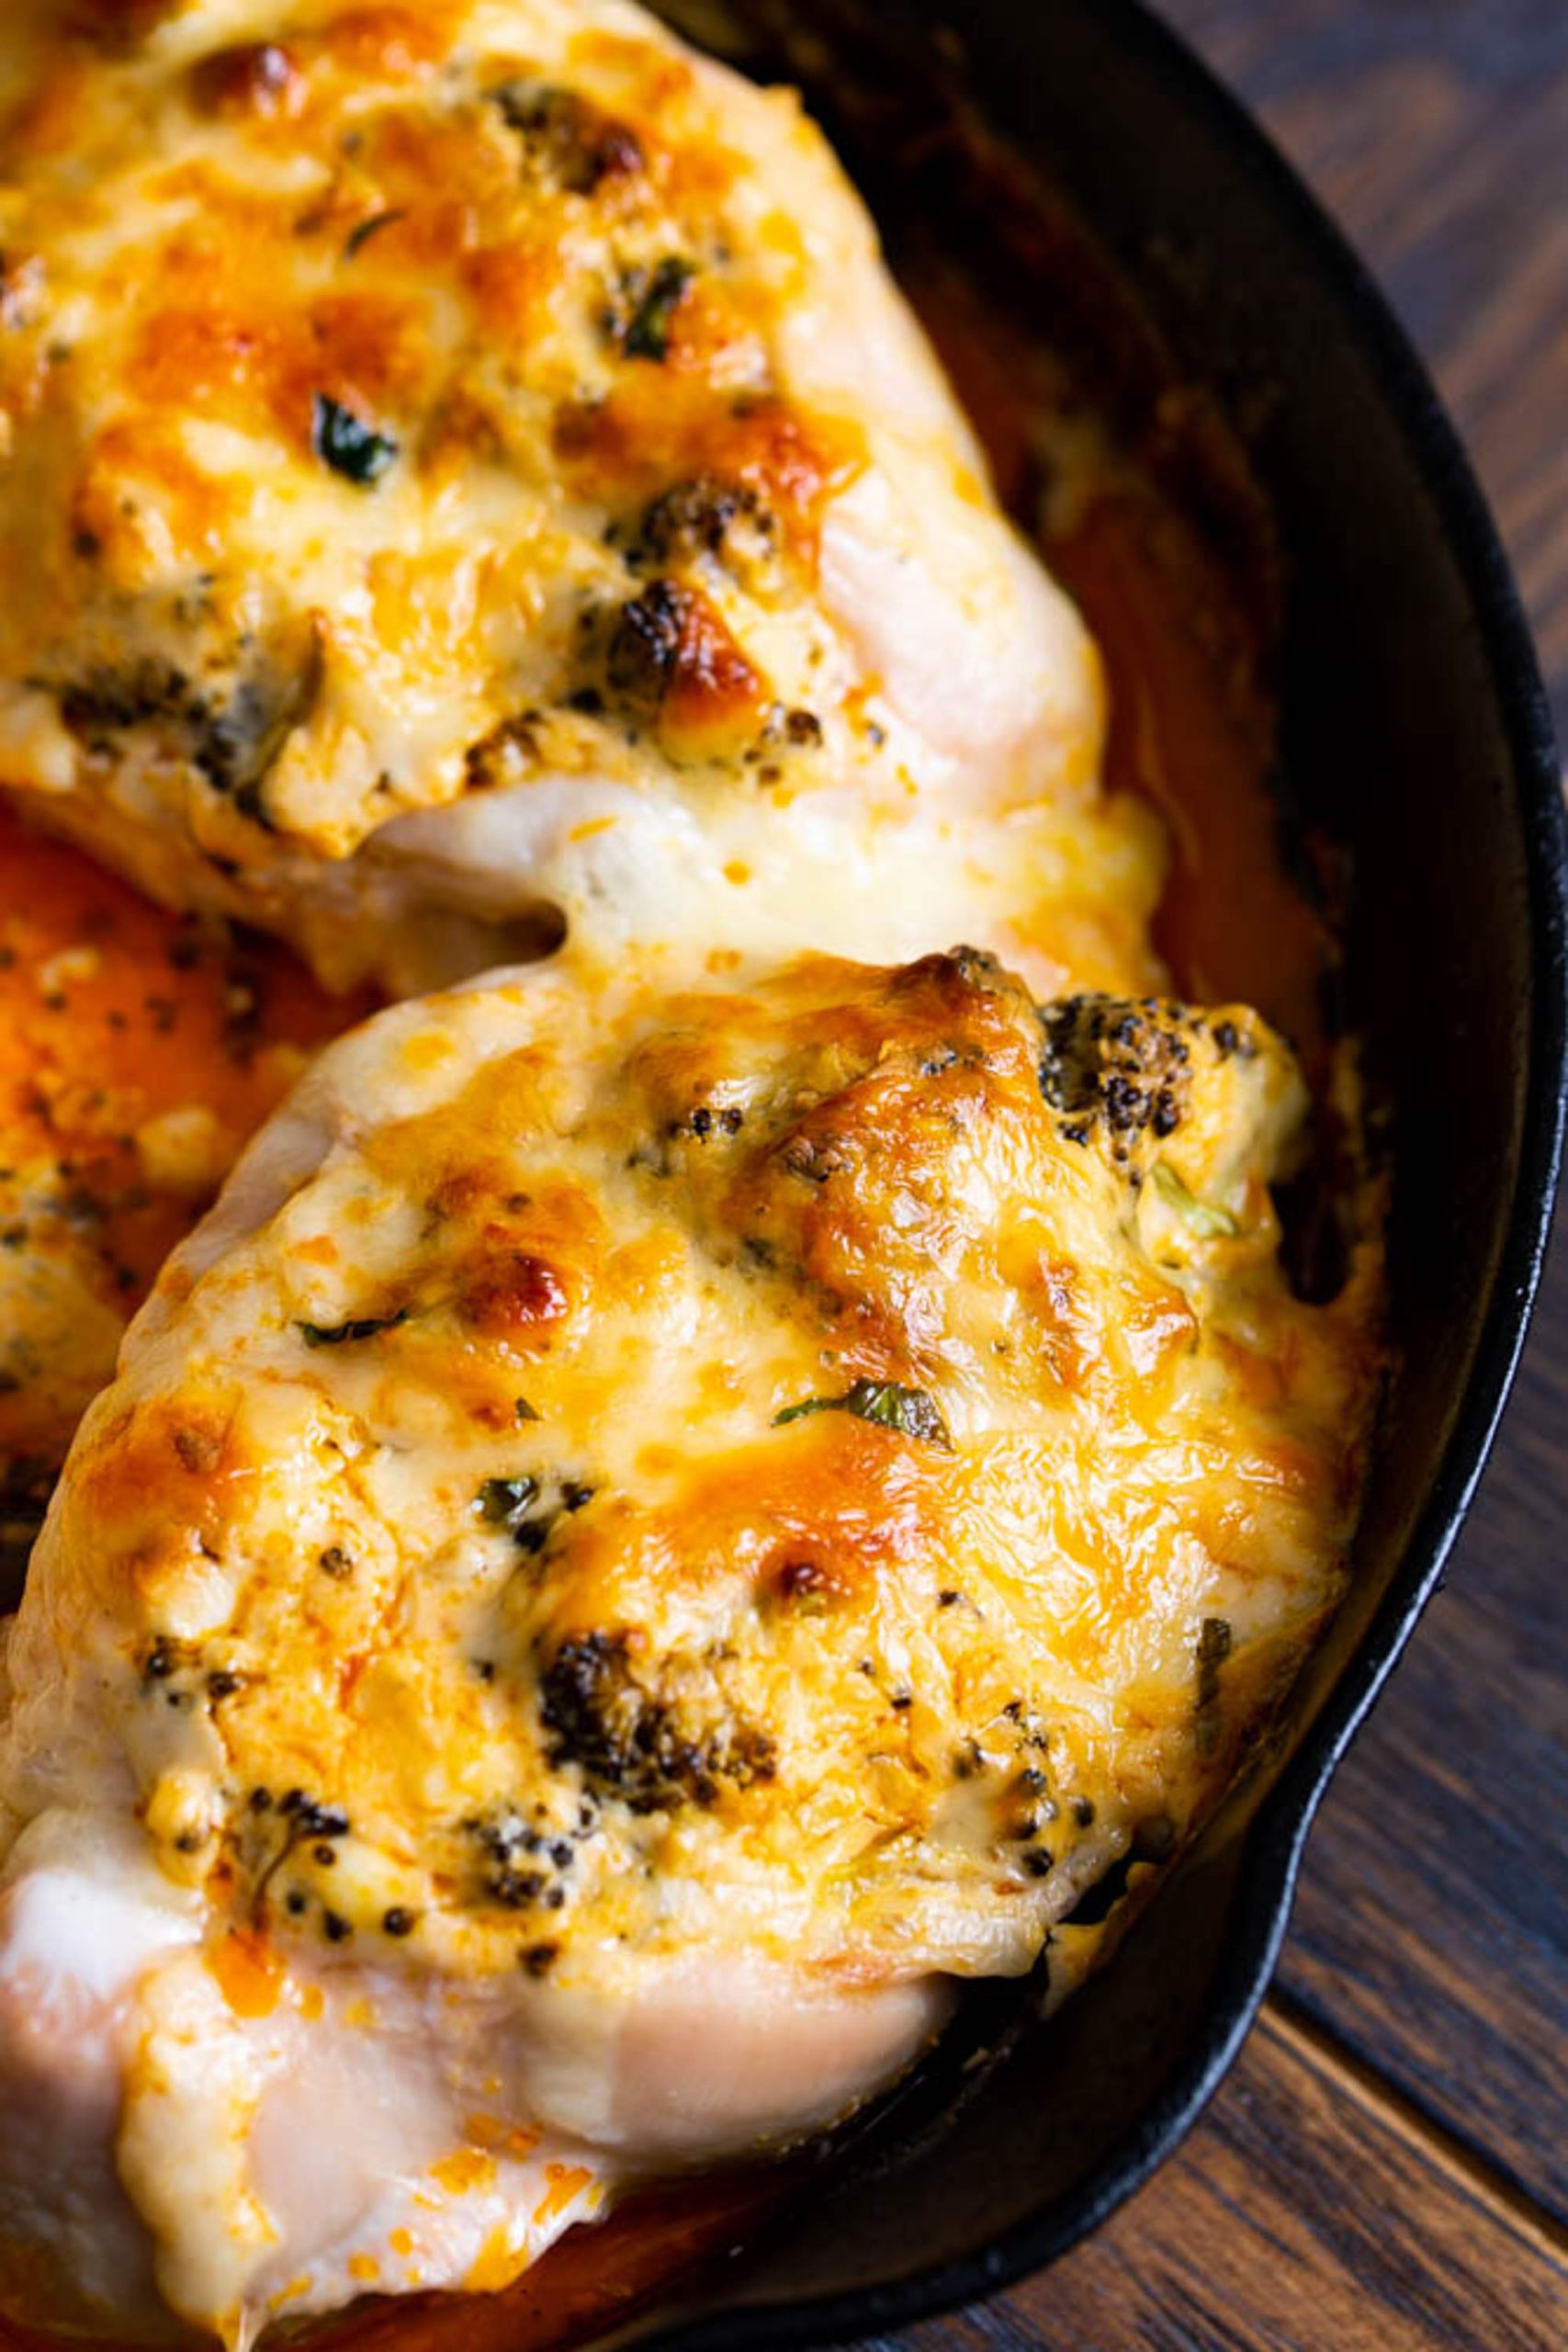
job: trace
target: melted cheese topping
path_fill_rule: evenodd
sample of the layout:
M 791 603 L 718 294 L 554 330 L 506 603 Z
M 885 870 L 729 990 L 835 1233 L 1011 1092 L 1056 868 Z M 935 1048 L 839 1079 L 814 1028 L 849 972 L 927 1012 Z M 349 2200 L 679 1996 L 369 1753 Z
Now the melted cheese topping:
M 822 961 L 665 996 L 545 971 L 393 1011 L 328 1051 L 132 1327 L 119 1379 L 89 1413 L 40 1546 L 13 1641 L 4 1797 L 21 1815 L 132 1792 L 164 1874 L 204 1897 L 209 1937 L 265 1935 L 300 1982 L 341 1963 L 447 1988 L 424 2026 L 435 2048 L 476 2008 L 512 2013 L 502 2118 L 645 2161 L 726 2142 L 713 2113 L 679 2129 L 617 2075 L 661 1984 L 764 1966 L 807 1985 L 870 1988 L 1028 1968 L 1050 1928 L 1119 1863 L 1168 1855 L 1232 1773 L 1245 1740 L 1338 1595 L 1375 1359 L 1366 1336 L 1371 1260 L 1332 1308 L 1301 1305 L 1281 1275 L 1270 1189 L 1295 1163 L 1305 1098 L 1289 1053 L 1253 1015 L 1077 997 L 1039 1009 L 987 958 L 961 956 L 888 971 Z M 245 2296 L 269 2239 L 251 2228 L 243 2138 L 228 2189 L 189 2211 L 168 2192 L 168 2152 L 215 2128 L 174 2129 L 164 2068 L 156 2129 L 128 2128 L 126 2177 L 186 2312 L 212 2320 Z M 231 2253 L 222 2292 L 202 2297 L 218 2231 Z M 195 2067 L 186 2098 L 231 2098 Z M 789 2101 L 740 2132 L 786 2130 Z
M 501 2286 L 629 2177 L 790 2141 L 894 2080 L 942 2026 L 953 1979 L 1028 1971 L 1050 1939 L 1056 1995 L 1089 1963 L 1111 1905 L 1173 1852 L 1229 1781 L 1340 1592 L 1376 1377 L 1377 1250 L 1364 1238 L 1332 1305 L 1306 1305 L 1285 1279 L 1273 1191 L 1299 1164 L 1308 1104 L 1293 1056 L 1253 1012 L 1173 1004 L 1149 939 L 1165 849 L 1148 813 L 1100 789 L 1100 675 L 1082 627 L 1000 520 L 967 429 L 880 266 L 865 219 L 792 98 L 739 85 L 615 0 L 14 0 L 0 50 L 0 787 L 174 907 L 248 917 L 295 940 L 332 982 L 372 972 L 400 991 L 569 936 L 563 956 L 383 1014 L 328 1050 L 166 1266 L 73 1448 L 6 1648 L 0 1801 L 0 2308 L 90 2330 L 186 2319 L 234 2342 L 371 2290 Z M 152 1204 L 142 1259 L 175 1238 L 279 1075 L 220 1052 L 221 966 L 170 985 L 194 1062 L 127 1006 L 144 936 L 100 992 L 128 1061 L 73 1126 Z M 0 1395 L 62 1429 L 99 1374 L 120 1323 L 101 1244 L 32 1216 L 18 1279 L 53 1385 Z M 27 909 L 18 989 L 41 961 L 88 1012 L 114 937 L 46 949 L 46 909 Z M 23 1076 L 62 1057 L 28 1014 Z
M 1157 840 L 1134 806 L 1098 798 L 1101 689 L 1088 637 L 995 510 L 974 440 L 882 266 L 864 214 L 791 95 L 753 90 L 615 0 L 434 0 L 416 9 L 314 0 L 213 0 L 128 12 L 24 0 L 0 31 L 0 782 L 174 906 L 215 908 L 285 932 L 334 983 L 371 971 L 404 991 L 547 943 L 560 916 L 598 940 L 736 936 L 900 956 L 951 936 L 986 936 L 1054 988 L 1068 972 L 1121 986 L 1158 882 Z

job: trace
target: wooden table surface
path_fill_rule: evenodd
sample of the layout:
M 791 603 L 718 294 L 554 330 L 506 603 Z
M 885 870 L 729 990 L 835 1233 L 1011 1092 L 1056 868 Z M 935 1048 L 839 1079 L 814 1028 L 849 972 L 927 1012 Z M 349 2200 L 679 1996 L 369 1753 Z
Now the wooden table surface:
M 1235 2071 L 1180 2154 L 1097 2237 L 1048 2274 L 962 2320 L 927 2324 L 897 2340 L 897 2352 L 1562 2352 L 1568 2342 L 1568 1217 L 1564 1220 L 1510 1418 L 1446 1583 L 1319 1818 L 1277 1988 Z M 1430 363 L 1469 443 L 1514 555 L 1568 745 L 1568 0 L 1163 0 L 1166 14 L 1252 104 L 1374 266 Z

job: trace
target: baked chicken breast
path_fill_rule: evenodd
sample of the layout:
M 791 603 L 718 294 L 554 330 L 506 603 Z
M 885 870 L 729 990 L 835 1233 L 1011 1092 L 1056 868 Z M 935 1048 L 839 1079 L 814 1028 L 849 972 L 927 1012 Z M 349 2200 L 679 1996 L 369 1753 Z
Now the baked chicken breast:
M 0 40 L 0 786 L 171 906 L 231 914 L 288 936 L 333 985 L 371 976 L 401 994 L 534 952 L 569 925 L 603 944 L 702 937 L 900 958 L 953 935 L 981 937 L 1021 963 L 1037 985 L 1155 986 L 1153 967 L 1129 972 L 1159 877 L 1153 827 L 1132 803 L 1099 794 L 1100 672 L 1077 617 L 996 509 L 977 447 L 881 260 L 864 211 L 792 96 L 750 86 L 616 0 L 7 0 Z
M 729 970 L 670 994 L 539 968 L 385 1013 L 327 1051 L 164 1273 L 70 1456 L 9 1640 L 0 1780 L 0 2304 L 85 2329 L 193 2324 L 242 2344 L 265 2321 L 416 2286 L 496 2287 L 626 2179 L 783 2143 L 852 2109 L 919 2053 L 964 1979 L 1049 1965 L 1066 1984 L 1100 1934 L 1073 1913 L 1174 1849 L 1221 1788 L 1339 1592 L 1372 1374 L 1369 1258 L 1332 1306 L 1303 1305 L 1285 1282 L 1270 1190 L 1298 1158 L 1306 1099 L 1290 1052 L 1254 1015 L 1083 994 L 1039 1005 L 989 957 L 964 951 L 888 969 L 819 958 Z

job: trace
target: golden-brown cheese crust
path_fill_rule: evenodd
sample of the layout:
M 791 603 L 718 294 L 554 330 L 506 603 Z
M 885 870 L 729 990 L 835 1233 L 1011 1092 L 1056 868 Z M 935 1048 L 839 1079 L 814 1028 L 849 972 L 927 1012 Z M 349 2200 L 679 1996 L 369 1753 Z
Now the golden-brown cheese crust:
M 222 0 L 139 10 L 24 0 L 0 33 L 0 780 L 172 904 L 212 906 L 288 932 L 333 980 L 369 967 L 406 985 L 408 891 L 525 931 L 551 890 L 582 918 L 603 894 L 595 837 L 651 803 L 649 840 L 622 864 L 681 868 L 705 840 L 715 908 L 756 934 L 746 892 L 807 942 L 822 914 L 789 873 L 788 844 L 832 872 L 808 836 L 848 794 L 857 846 L 951 786 L 964 808 L 1093 800 L 1100 688 L 1088 641 L 996 516 L 971 437 L 883 272 L 863 215 L 791 96 L 752 91 L 614 0 L 428 0 L 415 7 L 333 0 Z M 879 639 L 890 592 L 929 575 L 930 620 Z M 1146 829 L 1118 810 L 1107 840 L 1157 865 Z M 485 799 L 532 794 L 500 851 Z M 460 831 L 396 826 L 462 804 Z M 1018 722 L 985 707 L 1015 672 Z M 643 880 L 642 931 L 659 921 L 659 872 Z M 430 930 L 426 962 L 466 953 Z M 666 875 L 664 921 L 689 922 Z
M 50 1801 L 59 1773 L 135 1786 L 162 1866 L 233 1925 L 418 1970 L 536 1971 L 590 1985 L 641 1952 L 750 1949 L 852 1978 L 1022 1969 L 1087 1887 L 1125 1857 L 1166 1854 L 1220 1789 L 1339 1590 L 1375 1368 L 1370 1257 L 1332 1307 L 1304 1306 L 1284 1281 L 1269 1185 L 1291 1170 L 1305 1102 L 1290 1054 L 1254 1015 L 1077 999 L 1039 1010 L 988 958 L 962 953 L 888 972 L 822 960 L 655 1000 L 541 973 L 387 1014 L 330 1051 L 133 1329 L 120 1379 L 90 1412 L 38 1556 L 10 1661 L 18 1692 L 4 1794 L 24 1814 Z M 37 1738 L 27 1693 L 48 1693 L 51 1738 Z

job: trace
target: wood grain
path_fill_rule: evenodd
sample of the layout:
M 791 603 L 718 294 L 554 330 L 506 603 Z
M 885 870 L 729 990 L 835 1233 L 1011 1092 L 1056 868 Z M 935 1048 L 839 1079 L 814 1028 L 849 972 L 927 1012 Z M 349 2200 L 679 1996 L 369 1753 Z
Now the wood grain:
M 1551 2236 L 1450 2162 L 1447 2151 L 1288 2016 L 1267 2015 L 1178 2165 L 1168 2167 L 1100 2233 L 1050 2272 L 980 2312 L 920 2326 L 897 2340 L 899 2352 L 1558 2352 L 1568 2337 L 1568 2275 Z
M 1480 2146 L 1560 2217 L 1568 2210 L 1568 1874 L 1562 1864 L 1568 1832 L 1562 1737 L 1568 1716 L 1559 1553 L 1568 1510 L 1568 1249 L 1556 1249 L 1540 1316 L 1501 1445 L 1448 1579 L 1393 1687 L 1336 1784 L 1313 1841 L 1281 1981 L 1450 2128 Z
M 1568 1504 L 1568 1250 L 1560 1246 L 1504 1441 L 1442 1594 L 1334 1792 L 1314 1839 L 1282 1980 L 1357 2050 L 1561 2214 L 1568 2204 L 1568 1893 L 1559 1858 L 1568 1849 L 1568 1613 L 1557 1555 Z M 1519 571 L 1564 734 L 1568 738 L 1568 10 L 1560 0 L 1406 0 L 1369 9 L 1342 0 L 1173 0 L 1166 12 L 1257 108 L 1378 272 L 1428 358 L 1475 457 Z
M 1568 740 L 1568 8 L 1557 0 L 1162 0 L 1163 13 L 1250 103 L 1375 269 L 1436 374 L 1502 523 L 1532 616 L 1563 737 Z

